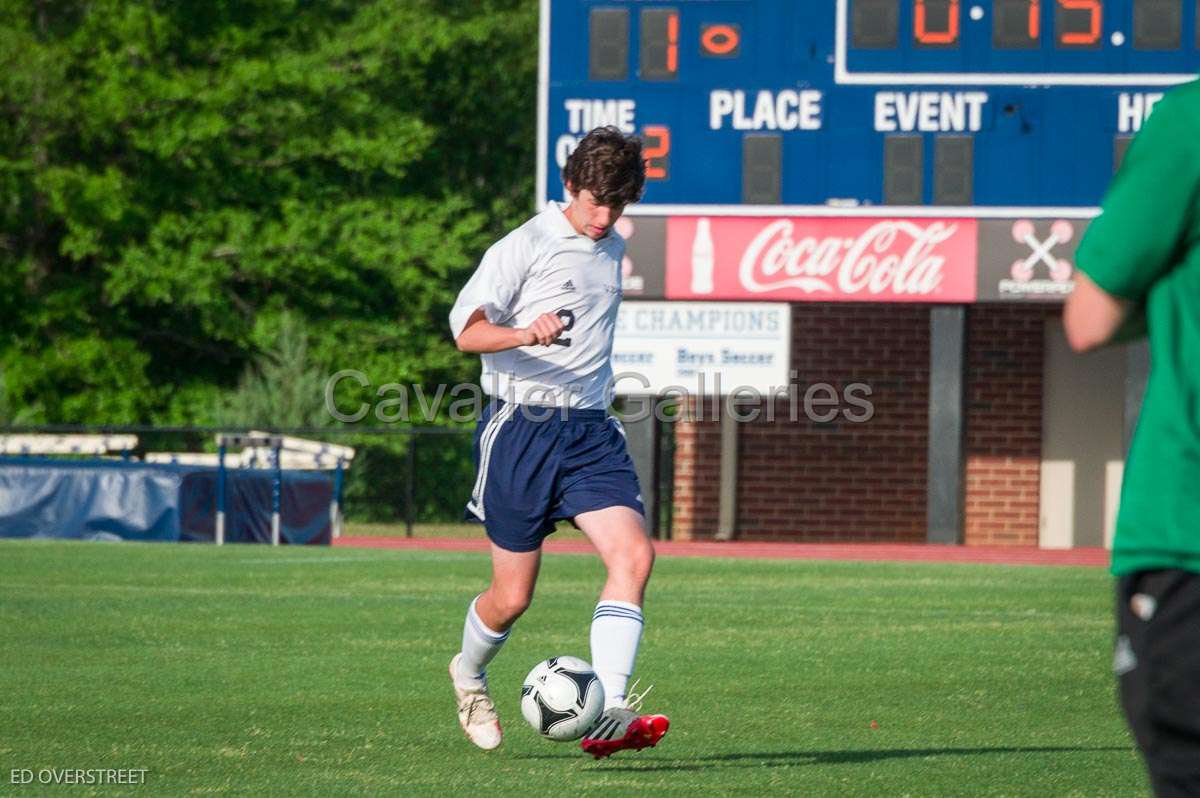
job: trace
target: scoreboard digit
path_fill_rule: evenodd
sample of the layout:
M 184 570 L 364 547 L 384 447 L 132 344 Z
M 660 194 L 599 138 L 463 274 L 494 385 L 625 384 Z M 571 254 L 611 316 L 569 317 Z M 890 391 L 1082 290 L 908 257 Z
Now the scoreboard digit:
M 899 27 L 899 3 L 895 0 L 861 0 L 854 4 L 853 27 L 853 46 L 858 49 L 889 49 L 897 46 Z
M 1056 41 L 1057 46 L 1065 48 L 1073 47 L 1096 48 L 1101 47 L 1101 38 L 1103 15 L 1103 0 L 1057 0 L 1055 19 Z
M 670 128 L 664 125 L 649 125 L 642 129 L 642 136 L 646 161 L 646 177 L 647 181 L 664 180 L 669 178 Z
M 920 47 L 958 47 L 960 39 L 960 18 L 961 10 L 959 0 L 914 0 L 914 15 L 913 36 L 915 44 Z
M 629 50 L 629 13 L 627 9 L 615 8 L 593 9 L 590 16 L 589 79 L 598 81 L 611 80 L 624 80 L 628 73 L 627 69 Z
M 643 80 L 673 80 L 677 77 L 679 50 L 679 12 L 672 8 L 648 8 L 641 11 L 641 60 L 639 74 Z
M 993 15 L 993 47 L 997 49 L 1033 49 L 1039 47 L 1041 36 L 1041 13 L 1040 0 L 995 0 Z

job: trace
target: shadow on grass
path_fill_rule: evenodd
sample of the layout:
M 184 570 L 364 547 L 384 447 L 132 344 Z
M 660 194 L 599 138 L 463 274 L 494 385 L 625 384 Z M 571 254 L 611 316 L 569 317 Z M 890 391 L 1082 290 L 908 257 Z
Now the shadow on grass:
M 656 757 L 644 761 L 644 765 L 604 764 L 600 766 L 607 771 L 696 771 L 724 767 L 791 767 L 799 765 L 827 765 L 875 763 L 888 760 L 948 756 L 964 757 L 1003 754 L 1050 754 L 1073 753 L 1134 752 L 1133 746 L 1110 746 L 1106 747 L 1013 747 L 900 749 L 825 751 L 733 752 L 727 754 L 703 755 L 688 758 L 666 759 Z M 573 753 L 520 755 L 519 759 L 558 759 L 579 758 L 579 752 Z

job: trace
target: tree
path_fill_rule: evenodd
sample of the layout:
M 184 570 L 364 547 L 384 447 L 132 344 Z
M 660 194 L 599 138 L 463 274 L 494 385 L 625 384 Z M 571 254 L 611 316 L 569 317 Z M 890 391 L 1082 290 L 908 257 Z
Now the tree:
M 444 321 L 453 295 L 488 243 L 531 212 L 536 84 L 537 10 L 534 0 L 376 2 L 372 0 L 0 0 L 0 358 L 7 415 L 44 423 L 212 423 L 233 406 L 280 351 L 288 325 L 303 331 L 305 368 L 320 373 L 356 368 L 376 382 L 450 383 L 471 377 L 477 365 L 454 349 Z
M 237 389 L 222 396 L 223 403 L 216 414 L 215 423 L 230 428 L 267 427 L 305 427 L 326 425 L 334 422 L 323 403 L 326 375 L 311 362 L 308 338 L 301 320 L 293 314 L 286 313 L 278 317 L 279 327 L 274 336 L 274 346 L 246 368 Z

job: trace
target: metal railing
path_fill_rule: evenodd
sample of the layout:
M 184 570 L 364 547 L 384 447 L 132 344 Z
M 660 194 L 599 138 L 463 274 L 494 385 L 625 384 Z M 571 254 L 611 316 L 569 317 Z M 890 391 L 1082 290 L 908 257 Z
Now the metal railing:
M 262 427 L 255 430 L 205 426 L 105 425 L 25 425 L 0 428 L 0 435 L 115 435 L 138 436 L 136 445 L 124 453 L 126 459 L 212 465 L 222 469 L 247 464 L 278 468 L 296 467 L 295 459 L 289 462 L 285 441 L 300 438 L 334 442 L 355 451 L 352 465 L 331 457 L 325 465 L 334 474 L 337 523 L 334 528 L 340 533 L 345 523 L 403 525 L 405 535 L 411 537 L 417 524 L 462 521 L 462 510 L 473 480 L 472 441 L 473 427 L 395 426 Z M 278 539 L 278 498 L 273 499 L 272 539 Z M 245 458 L 223 457 L 236 447 L 244 447 Z M 224 508 L 218 507 L 218 537 Z M 80 452 L 66 454 L 84 456 L 95 453 Z M 219 494 L 225 480 L 218 480 Z
M 122 456 L 147 462 L 205 463 L 226 468 L 235 463 L 223 462 L 219 436 L 224 438 L 228 447 L 245 446 L 240 465 L 248 461 L 271 468 L 289 468 L 284 439 L 307 438 L 353 448 L 353 461 L 349 466 L 330 458 L 326 469 L 335 473 L 333 528 L 338 534 L 348 527 L 371 525 L 394 526 L 410 538 L 419 524 L 459 524 L 476 473 L 473 458 L 473 426 L 370 426 L 272 427 L 266 424 L 255 429 L 205 426 L 109 425 L 25 425 L 0 428 L 0 435 L 137 435 L 137 445 Z M 671 527 L 674 439 L 672 425 L 663 425 L 657 442 L 658 456 L 653 482 L 658 497 L 656 522 L 650 525 L 659 537 L 669 537 Z M 278 484 L 273 489 L 272 540 L 278 540 Z M 203 455 L 206 460 L 190 460 L 191 455 Z

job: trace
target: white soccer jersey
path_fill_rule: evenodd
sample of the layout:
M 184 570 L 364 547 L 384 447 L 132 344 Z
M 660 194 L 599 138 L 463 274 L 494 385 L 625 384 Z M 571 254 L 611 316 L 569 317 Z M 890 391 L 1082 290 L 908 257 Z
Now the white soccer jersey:
M 471 315 L 482 306 L 490 323 L 524 329 L 543 313 L 558 314 L 567 326 L 556 343 L 549 346 L 536 345 L 481 355 L 483 366 L 481 385 L 488 394 L 508 401 L 583 409 L 607 407 L 612 398 L 611 351 L 621 292 L 621 266 L 626 242 L 613 228 L 598 242 L 576 232 L 564 213 L 564 206 L 551 202 L 544 210 L 488 249 L 474 274 L 461 291 L 450 313 L 450 327 L 456 339 Z

